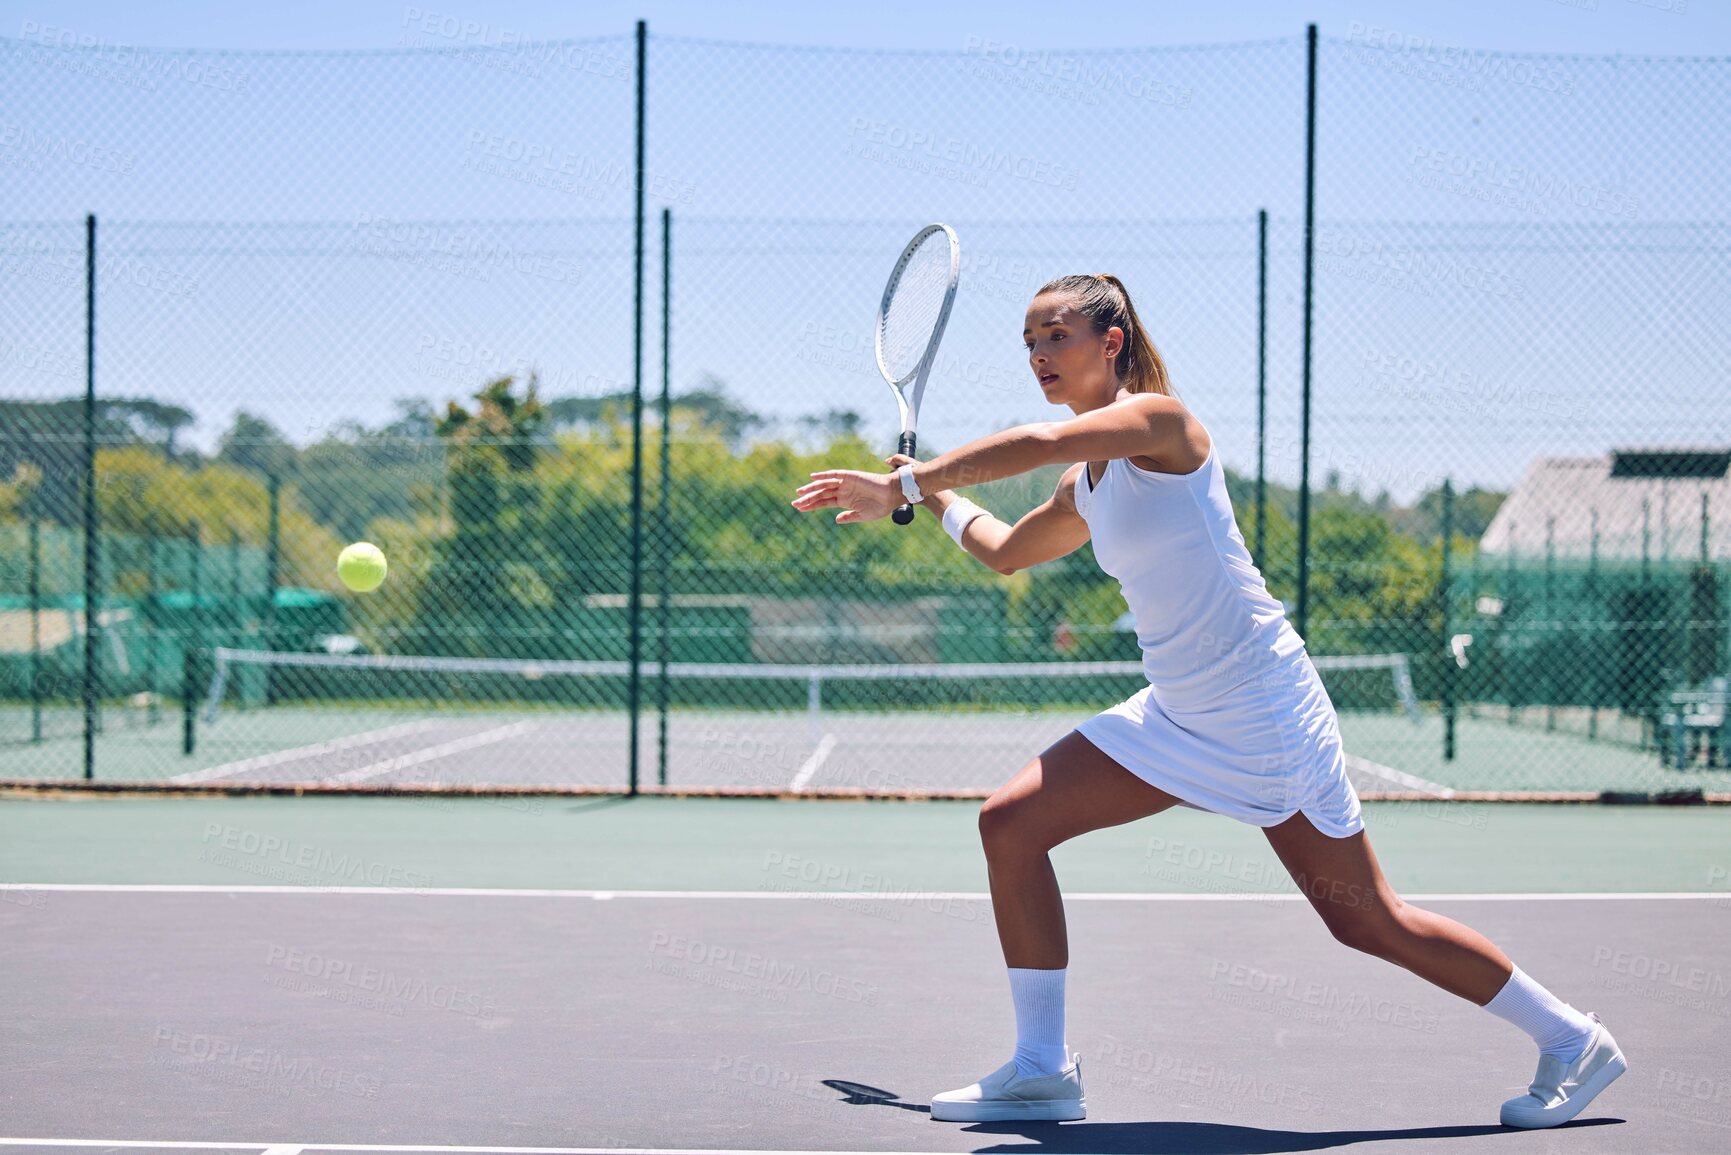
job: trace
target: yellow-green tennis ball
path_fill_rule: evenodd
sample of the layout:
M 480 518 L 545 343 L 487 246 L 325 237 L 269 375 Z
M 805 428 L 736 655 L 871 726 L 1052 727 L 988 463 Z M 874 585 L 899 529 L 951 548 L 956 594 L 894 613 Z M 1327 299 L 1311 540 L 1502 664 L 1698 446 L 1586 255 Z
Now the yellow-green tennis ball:
M 369 592 L 380 586 L 386 577 L 387 565 L 385 555 L 377 546 L 367 542 L 358 542 L 345 547 L 339 555 L 337 566 L 339 576 L 346 586 L 356 592 Z

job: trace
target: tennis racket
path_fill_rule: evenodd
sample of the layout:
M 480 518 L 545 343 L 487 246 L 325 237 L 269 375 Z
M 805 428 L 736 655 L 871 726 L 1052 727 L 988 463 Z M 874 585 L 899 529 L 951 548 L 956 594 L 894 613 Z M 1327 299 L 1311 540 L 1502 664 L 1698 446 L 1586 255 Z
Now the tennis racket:
M 921 229 L 905 247 L 888 280 L 878 309 L 875 344 L 877 365 L 895 395 L 901 419 L 897 453 L 912 457 L 915 451 L 917 417 L 929 373 L 953 304 L 959 278 L 959 242 L 952 228 L 936 222 Z M 896 525 L 911 524 L 915 510 L 905 503 L 891 514 Z

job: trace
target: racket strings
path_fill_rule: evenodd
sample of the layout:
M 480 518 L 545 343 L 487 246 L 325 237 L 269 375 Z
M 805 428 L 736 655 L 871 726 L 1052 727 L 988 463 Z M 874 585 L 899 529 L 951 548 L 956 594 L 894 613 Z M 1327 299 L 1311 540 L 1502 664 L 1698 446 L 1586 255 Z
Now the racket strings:
M 925 354 L 940 316 L 948 290 L 951 262 L 950 247 L 943 232 L 936 232 L 919 245 L 902 270 L 883 316 L 881 339 L 885 366 L 898 382 L 912 375 Z

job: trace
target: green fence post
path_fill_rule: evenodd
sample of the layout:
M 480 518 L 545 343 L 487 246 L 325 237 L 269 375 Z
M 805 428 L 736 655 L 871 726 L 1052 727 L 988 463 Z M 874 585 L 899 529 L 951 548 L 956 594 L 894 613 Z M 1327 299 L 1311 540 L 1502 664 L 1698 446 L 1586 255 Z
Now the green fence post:
M 84 722 L 83 748 L 85 780 L 93 779 L 95 766 L 95 738 L 98 728 L 98 698 L 100 671 L 97 637 L 100 628 L 99 549 L 96 491 L 97 478 L 95 437 L 96 407 L 94 363 L 95 335 L 96 217 L 88 213 L 86 220 L 86 386 L 84 402 L 85 481 L 83 499 L 84 565 L 84 660 L 82 686 Z
M 631 568 L 629 586 L 629 637 L 628 714 L 629 718 L 628 793 L 638 795 L 641 656 L 642 512 L 643 319 L 644 293 L 645 195 L 645 163 L 646 21 L 639 20 L 636 25 L 636 96 L 634 254 L 633 421 L 630 530 Z
M 1265 479 L 1266 413 L 1266 330 L 1267 308 L 1267 209 L 1259 209 L 1258 214 L 1258 335 L 1257 391 L 1257 472 L 1255 492 L 1255 563 L 1266 575 L 1268 568 L 1266 549 L 1266 521 L 1267 515 Z
M 658 605 L 658 783 L 664 787 L 667 783 L 667 762 L 669 697 L 670 567 L 672 534 L 670 516 L 671 421 L 670 416 L 670 303 L 671 281 L 671 209 L 664 207 L 662 214 L 662 383 L 660 398 L 660 505 L 658 523 L 657 567 L 660 575 Z
M 1306 129 L 1304 259 L 1303 295 L 1301 433 L 1301 477 L 1298 497 L 1299 509 L 1296 608 L 1296 631 L 1308 641 L 1308 609 L 1309 595 L 1311 387 L 1314 248 L 1315 171 L 1317 74 L 1317 26 L 1311 23 L 1308 28 L 1307 116 Z

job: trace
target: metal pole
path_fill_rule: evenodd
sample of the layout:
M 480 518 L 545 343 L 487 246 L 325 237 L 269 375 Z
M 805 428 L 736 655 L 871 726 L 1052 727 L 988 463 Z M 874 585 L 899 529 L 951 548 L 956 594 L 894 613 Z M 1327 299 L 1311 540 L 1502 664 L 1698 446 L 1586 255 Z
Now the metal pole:
M 97 522 L 95 437 L 96 409 L 94 363 L 95 339 L 95 271 L 96 217 L 89 213 L 86 222 L 86 384 L 84 408 L 85 474 L 83 511 L 84 531 L 84 604 L 85 616 L 83 686 L 84 735 L 83 740 L 84 778 L 94 779 L 98 700 L 97 685 L 100 674 L 97 640 L 100 618 L 98 590 L 99 543 Z
M 40 742 L 42 738 L 42 704 L 40 626 L 40 523 L 34 516 L 29 523 L 28 536 L 29 555 L 28 570 L 28 589 L 30 628 L 30 688 L 32 727 L 32 742 Z
M 1317 85 L 1317 26 L 1308 25 L 1308 69 L 1306 139 L 1304 258 L 1302 361 L 1301 474 L 1299 496 L 1298 565 L 1296 628 L 1301 637 L 1308 637 L 1308 593 L 1309 571 L 1311 394 L 1312 346 L 1316 107 Z
M 633 373 L 633 423 L 629 619 L 629 795 L 638 794 L 641 636 L 642 482 L 643 339 L 645 207 L 644 203 L 646 22 L 639 19 L 636 26 L 637 71 L 636 80 L 635 203 Z
M 1266 330 L 1267 308 L 1267 210 L 1258 210 L 1258 368 L 1257 391 L 1257 473 L 1255 495 L 1256 524 L 1255 533 L 1255 561 L 1260 568 L 1266 568 L 1266 522 L 1267 514 L 1265 482 L 1266 410 Z
M 671 423 L 670 416 L 670 307 L 671 285 L 671 209 L 664 207 L 662 213 L 662 385 L 660 399 L 660 492 L 658 568 L 660 576 L 658 604 L 659 625 L 658 740 L 658 783 L 667 785 L 668 718 L 669 707 L 670 593 L 671 531 L 670 508 Z
M 1452 650 L 1450 568 L 1451 554 L 1453 493 L 1451 480 L 1444 479 L 1442 491 L 1441 530 L 1442 537 L 1439 591 L 1441 607 L 1441 635 L 1443 654 L 1442 698 L 1444 725 L 1443 756 L 1446 762 L 1454 760 L 1456 749 L 1456 686 L 1457 664 Z

